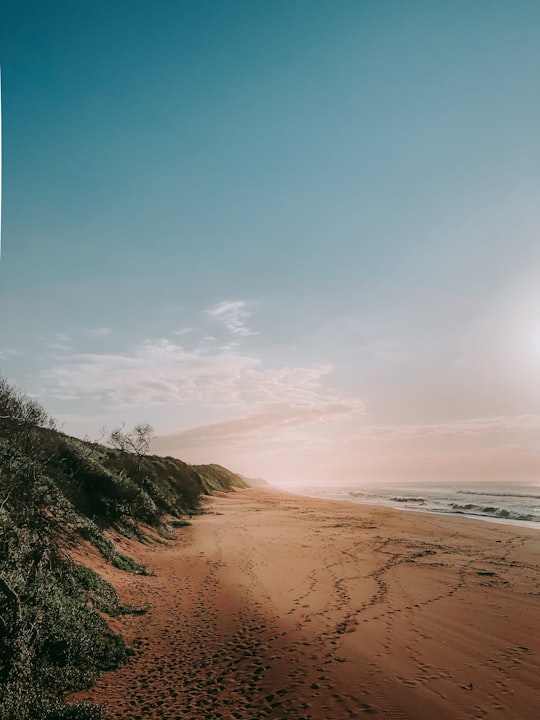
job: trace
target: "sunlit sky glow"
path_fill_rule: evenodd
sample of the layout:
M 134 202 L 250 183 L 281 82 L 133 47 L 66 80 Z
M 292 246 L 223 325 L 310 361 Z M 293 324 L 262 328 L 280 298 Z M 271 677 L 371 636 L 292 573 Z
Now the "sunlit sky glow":
M 6 0 L 0 3 L 0 57 L 3 91 L 3 227 L 0 272 L 0 368 L 5 376 L 36 396 L 72 435 L 98 437 L 101 427 L 148 420 L 160 435 L 154 449 L 194 462 L 220 462 L 239 472 L 277 482 L 361 482 L 385 479 L 539 479 L 540 471 L 540 5 L 536 2 L 365 2 L 361 0 L 131 1 Z

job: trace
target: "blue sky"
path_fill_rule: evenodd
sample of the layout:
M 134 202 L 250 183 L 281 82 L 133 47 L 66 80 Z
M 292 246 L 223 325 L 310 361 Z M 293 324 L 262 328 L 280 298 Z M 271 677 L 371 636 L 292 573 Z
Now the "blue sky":
M 0 367 L 4 375 L 38 397 L 71 434 L 98 436 L 100 426 L 148 419 L 161 437 L 155 448 L 192 461 L 218 461 L 242 472 L 278 480 L 360 481 L 380 477 L 489 477 L 491 473 L 536 477 L 540 467 L 537 439 L 540 429 L 540 207 L 540 6 L 534 2 L 371 2 L 275 1 L 109 2 L 0 0 L 0 57 L 3 85 L 3 232 L 0 271 Z

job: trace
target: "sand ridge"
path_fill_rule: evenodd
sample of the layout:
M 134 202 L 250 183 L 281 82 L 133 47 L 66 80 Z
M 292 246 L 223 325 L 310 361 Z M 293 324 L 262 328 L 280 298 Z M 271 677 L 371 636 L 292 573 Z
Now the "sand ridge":
M 179 529 L 172 544 L 146 547 L 121 540 L 119 544 L 156 573 L 154 577 L 128 576 L 101 564 L 100 570 L 114 582 L 125 602 L 151 606 L 146 616 L 124 616 L 113 622 L 137 652 L 131 662 L 116 672 L 104 674 L 96 686 L 76 696 L 107 704 L 107 717 L 134 720 L 165 718 L 340 720 L 368 715 L 407 720 L 486 718 L 536 720 L 540 703 L 540 604 L 539 583 L 540 535 L 538 531 L 448 517 L 317 500 L 266 490 L 244 490 L 210 501 L 207 514 L 193 519 L 193 526 Z

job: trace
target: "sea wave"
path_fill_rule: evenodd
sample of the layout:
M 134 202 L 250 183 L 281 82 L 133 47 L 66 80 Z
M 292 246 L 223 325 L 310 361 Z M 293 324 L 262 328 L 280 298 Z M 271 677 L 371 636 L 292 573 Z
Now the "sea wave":
M 318 489 L 312 494 L 319 497 L 330 497 L 337 500 L 348 500 L 349 502 L 373 504 L 409 511 L 427 512 L 474 517 L 495 521 L 540 526 L 540 494 L 529 491 L 538 489 L 525 486 L 513 488 L 509 487 L 506 493 L 500 486 L 492 492 L 480 488 L 454 487 L 437 485 L 429 489 L 424 486 L 366 488 L 346 486 Z
M 461 490 L 457 490 L 455 494 L 466 495 L 484 496 L 497 497 L 502 497 L 500 498 L 508 497 L 530 499 L 540 500 L 540 495 L 536 494 L 513 493 L 511 492 L 494 492 L 480 491 L 463 489 Z
M 422 497 L 399 496 L 390 498 L 393 502 L 406 503 L 410 503 L 425 504 L 426 500 Z
M 470 503 L 464 504 L 452 503 L 450 510 L 441 510 L 441 512 L 450 512 L 458 514 L 485 516 L 502 519 L 519 521 L 536 522 L 540 521 L 537 516 L 527 513 L 523 513 L 512 511 L 507 509 L 494 506 L 487 506 L 477 505 Z

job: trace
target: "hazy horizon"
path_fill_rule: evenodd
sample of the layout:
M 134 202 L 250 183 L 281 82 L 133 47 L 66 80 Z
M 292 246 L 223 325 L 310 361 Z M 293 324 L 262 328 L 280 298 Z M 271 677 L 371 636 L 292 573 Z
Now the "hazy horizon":
M 540 142 L 539 41 L 540 4 L 532 2 L 373 3 L 344 0 L 336 2 L 197 1 L 22 2 L 0 4 L 0 63 L 2 70 L 3 158 L 2 255 L 0 265 L 0 372 L 44 403 L 68 433 L 97 439 L 103 426 L 150 421 L 159 436 L 153 449 L 193 462 L 217 462 L 243 474 L 282 483 L 361 482 L 390 479 L 535 481 L 540 475 Z

